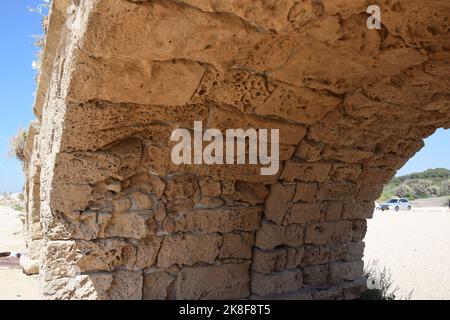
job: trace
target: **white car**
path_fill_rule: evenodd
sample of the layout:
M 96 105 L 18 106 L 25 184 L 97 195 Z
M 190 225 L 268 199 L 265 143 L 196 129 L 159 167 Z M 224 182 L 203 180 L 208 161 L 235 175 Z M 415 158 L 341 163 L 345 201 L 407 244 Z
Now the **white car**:
M 382 211 L 387 210 L 393 210 L 397 211 L 402 210 L 411 210 L 412 206 L 409 200 L 404 198 L 396 199 L 398 198 L 394 198 L 388 200 L 380 205 L 380 207 Z

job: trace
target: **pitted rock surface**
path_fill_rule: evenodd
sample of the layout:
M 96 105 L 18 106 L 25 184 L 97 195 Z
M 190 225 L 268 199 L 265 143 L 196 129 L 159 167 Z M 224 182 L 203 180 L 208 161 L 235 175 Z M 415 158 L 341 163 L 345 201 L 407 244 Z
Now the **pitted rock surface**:
M 116 0 L 53 1 L 41 75 L 34 109 L 37 120 L 31 123 L 26 148 L 27 237 L 32 259 L 39 259 L 43 294 L 48 299 L 236 299 L 246 298 L 353 299 L 365 288 L 361 277 L 366 223 L 383 186 L 437 128 L 450 128 L 450 2 L 443 0 L 357 0 L 226 0 L 149 0 L 138 1 Z M 179 128 L 193 129 L 193 121 L 202 121 L 204 128 L 280 129 L 280 171 L 274 176 L 262 176 L 256 165 L 175 165 L 170 161 L 172 129 Z M 369 30 L 366 25 L 368 5 L 380 6 L 382 30 Z

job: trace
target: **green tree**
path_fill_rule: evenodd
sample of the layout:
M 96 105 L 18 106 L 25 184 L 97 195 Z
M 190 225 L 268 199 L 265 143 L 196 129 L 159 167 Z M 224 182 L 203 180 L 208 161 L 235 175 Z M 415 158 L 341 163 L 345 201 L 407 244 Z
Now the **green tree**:
M 395 188 L 394 189 L 393 191 L 396 196 L 402 198 L 407 198 L 411 199 L 414 198 L 414 190 L 406 184 L 404 183 L 399 186 Z
M 450 195 L 450 179 L 445 181 L 441 184 L 440 192 L 440 196 L 443 196 Z

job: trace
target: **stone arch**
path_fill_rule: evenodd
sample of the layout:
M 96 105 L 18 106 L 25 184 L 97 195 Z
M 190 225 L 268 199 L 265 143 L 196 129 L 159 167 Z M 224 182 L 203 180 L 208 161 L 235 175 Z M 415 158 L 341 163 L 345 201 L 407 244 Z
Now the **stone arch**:
M 445 1 L 374 1 L 382 10 L 382 30 L 369 30 L 366 26 L 366 1 L 215 1 L 161 1 L 89 0 L 77 2 L 54 0 L 35 109 L 40 125 L 37 148 L 41 163 L 39 211 L 45 239 L 40 252 L 43 293 L 46 298 L 123 299 L 282 298 L 355 298 L 364 287 L 361 277 L 366 222 L 384 183 L 423 145 L 422 140 L 441 127 L 450 128 L 450 69 L 449 4 Z M 193 121 L 202 121 L 206 128 L 279 128 L 281 169 L 275 176 L 261 176 L 256 165 L 175 165 L 170 162 L 170 132 L 176 128 L 193 129 Z

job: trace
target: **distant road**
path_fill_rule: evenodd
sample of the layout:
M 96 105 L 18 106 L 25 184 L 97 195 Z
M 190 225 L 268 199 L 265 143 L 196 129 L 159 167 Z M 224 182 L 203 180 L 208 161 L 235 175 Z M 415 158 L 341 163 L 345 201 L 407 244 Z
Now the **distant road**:
M 411 201 L 412 205 L 416 207 L 445 207 L 449 208 L 446 206 L 447 200 L 450 199 L 450 196 L 444 196 L 442 197 L 428 198 Z

